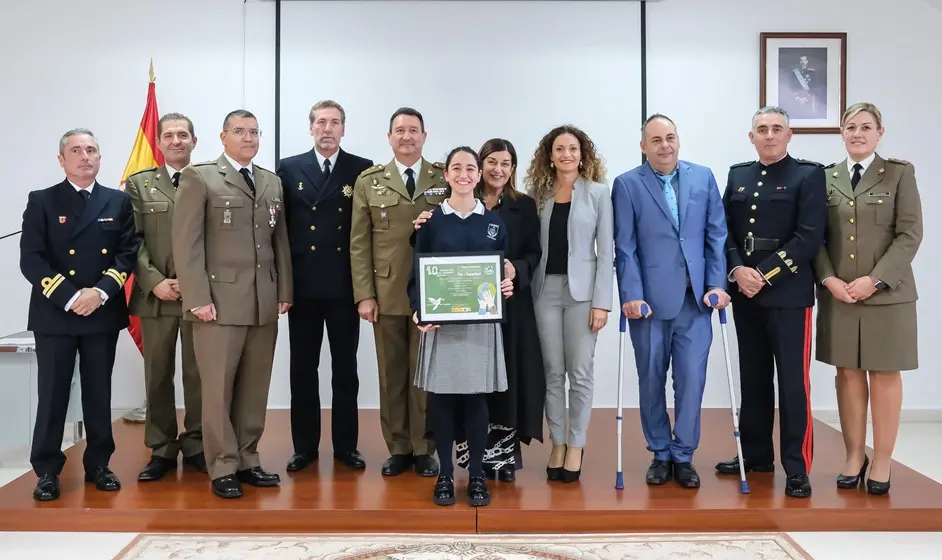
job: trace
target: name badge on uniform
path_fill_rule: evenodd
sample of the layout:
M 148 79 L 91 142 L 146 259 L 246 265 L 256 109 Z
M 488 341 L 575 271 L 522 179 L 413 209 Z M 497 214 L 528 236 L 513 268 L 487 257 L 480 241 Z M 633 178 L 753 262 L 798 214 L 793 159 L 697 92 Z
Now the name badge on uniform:
M 890 196 L 890 192 L 883 192 L 879 193 L 869 193 L 870 198 L 871 197 L 886 197 Z
M 271 228 L 274 228 L 276 224 L 276 207 L 273 203 L 269 207 L 270 217 L 269 224 Z
M 226 224 L 231 224 L 232 222 L 232 213 L 230 209 L 225 209 L 223 213 L 223 223 Z

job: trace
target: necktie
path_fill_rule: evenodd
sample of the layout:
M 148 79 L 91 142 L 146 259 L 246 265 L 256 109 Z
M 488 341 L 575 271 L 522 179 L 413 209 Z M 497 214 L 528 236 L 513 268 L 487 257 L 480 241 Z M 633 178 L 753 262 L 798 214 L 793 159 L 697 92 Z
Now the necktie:
M 860 163 L 856 163 L 853 167 L 854 171 L 851 181 L 852 185 L 852 189 L 855 189 L 861 178 L 861 174 L 862 166 Z
M 240 173 L 249 187 L 254 197 L 255 193 L 256 194 L 255 190 L 255 186 L 250 175 L 248 168 L 243 167 L 243 168 L 239 170 Z
M 674 190 L 671 185 L 671 182 L 675 174 L 667 175 L 656 174 L 663 184 L 663 189 L 666 201 L 676 224 L 679 224 L 678 204 Z
M 90 191 L 89 193 L 87 189 L 82 189 L 78 191 L 81 197 L 82 201 L 82 206 L 84 207 L 87 203 L 90 197 Z
M 328 160 L 325 160 L 324 165 L 323 173 L 324 177 L 324 182 L 326 183 L 329 179 L 331 172 L 331 166 L 329 158 Z
M 178 186 L 181 173 L 176 171 L 172 177 L 171 181 L 175 189 Z
M 405 172 L 407 176 L 406 187 L 409 194 L 410 198 L 414 196 L 414 193 L 416 185 L 414 177 L 414 170 L 411 168 L 407 168 Z

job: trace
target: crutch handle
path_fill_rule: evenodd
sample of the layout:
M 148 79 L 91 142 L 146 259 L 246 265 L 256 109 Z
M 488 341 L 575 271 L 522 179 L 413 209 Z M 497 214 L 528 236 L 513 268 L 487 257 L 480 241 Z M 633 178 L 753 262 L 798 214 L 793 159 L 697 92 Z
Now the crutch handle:
M 620 316 L 619 329 L 620 333 L 625 333 L 627 328 L 627 318 L 624 313 L 621 313 Z
M 646 316 L 647 315 L 649 311 L 649 307 L 646 303 L 642 303 L 640 309 L 642 316 Z
M 725 308 L 718 310 L 719 314 L 719 319 L 721 324 L 727 324 L 726 312 Z M 715 293 L 709 295 L 709 301 L 711 306 L 714 307 L 718 304 L 718 297 Z

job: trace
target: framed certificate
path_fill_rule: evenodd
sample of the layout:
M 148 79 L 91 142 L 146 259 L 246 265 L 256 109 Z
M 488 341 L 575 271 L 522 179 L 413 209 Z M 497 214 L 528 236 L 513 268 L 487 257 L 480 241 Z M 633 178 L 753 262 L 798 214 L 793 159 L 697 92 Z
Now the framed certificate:
M 474 252 L 470 253 L 438 253 L 418 254 L 419 265 L 418 286 L 420 301 L 418 316 L 419 324 L 446 324 L 502 322 L 504 317 L 503 296 L 500 289 L 500 284 L 503 277 L 503 252 Z

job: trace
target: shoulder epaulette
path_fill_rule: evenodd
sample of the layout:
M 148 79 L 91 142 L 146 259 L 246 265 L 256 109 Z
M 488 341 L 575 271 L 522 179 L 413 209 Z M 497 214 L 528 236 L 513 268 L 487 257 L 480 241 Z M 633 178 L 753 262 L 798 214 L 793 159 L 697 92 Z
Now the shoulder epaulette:
M 895 158 L 885 158 L 885 161 L 903 165 L 911 165 L 911 162 L 908 161 Z
M 444 164 L 439 162 L 432 162 L 431 165 L 432 167 L 440 169 L 444 169 Z
M 830 164 L 825 167 L 826 169 L 830 169 L 835 167 L 842 163 L 843 162 L 835 162 Z
M 801 164 L 809 165 L 813 165 L 821 168 L 825 168 L 825 166 L 821 163 L 809 160 L 800 159 L 796 158 L 796 161 Z
M 199 166 L 216 165 L 217 162 L 214 160 L 209 160 L 211 161 L 207 161 L 195 163 L 191 164 L 191 165 L 195 167 Z
M 159 167 L 153 167 L 145 169 L 144 169 L 134 173 L 128 176 L 129 179 L 139 174 L 156 171 Z
M 743 162 L 731 165 L 730 168 L 734 168 L 747 166 L 751 165 L 756 162 L 752 161 L 746 161 L 748 162 Z
M 253 166 L 257 169 L 267 172 L 267 173 L 274 174 L 273 172 L 263 167 L 253 163 Z
M 367 168 L 358 175 L 357 180 L 363 177 L 371 175 L 380 171 L 384 169 L 386 165 L 380 164 L 376 164 L 371 167 Z

